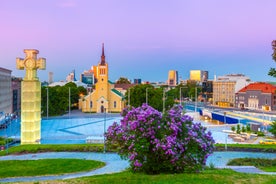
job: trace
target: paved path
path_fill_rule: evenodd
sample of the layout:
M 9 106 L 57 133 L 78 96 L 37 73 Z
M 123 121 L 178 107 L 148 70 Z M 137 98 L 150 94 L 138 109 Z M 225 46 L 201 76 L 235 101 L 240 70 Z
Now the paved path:
M 8 178 L 0 179 L 0 183 L 5 182 L 30 182 L 50 180 L 59 180 L 77 178 L 87 176 L 97 175 L 104 174 L 108 174 L 122 171 L 129 167 L 128 161 L 122 160 L 118 154 L 114 153 L 110 153 L 76 152 L 52 152 L 48 153 L 42 153 L 19 155 L 12 155 L 4 156 L 0 157 L 0 160 L 33 160 L 51 158 L 71 158 L 93 160 L 98 160 L 106 163 L 106 166 L 96 170 L 86 172 L 82 172 L 70 174 L 66 174 L 54 176 L 46 176 L 24 177 Z M 253 166 L 226 166 L 227 160 L 234 158 L 249 157 L 256 158 L 254 157 L 271 158 L 275 158 L 275 154 L 263 153 L 255 153 L 247 152 L 249 153 L 241 152 L 214 152 L 207 160 L 207 164 L 214 163 L 216 168 L 224 168 L 231 169 L 238 172 L 245 173 L 257 174 L 276 175 L 276 172 L 265 172 L 260 170 Z
M 118 154 L 112 153 L 91 153 L 69 152 L 61 152 L 53 153 L 55 152 L 51 153 L 43 153 L 31 154 L 21 155 L 15 156 L 17 155 L 12 155 L 0 157 L 0 160 L 33 160 L 49 158 L 74 158 L 79 159 L 96 160 L 101 161 L 106 163 L 106 166 L 96 170 L 86 172 L 82 172 L 70 174 L 66 174 L 54 176 L 46 176 L 28 177 L 24 177 L 8 178 L 0 179 L 0 183 L 5 182 L 29 182 L 49 180 L 61 180 L 65 179 L 78 178 L 80 177 L 96 175 L 113 173 L 118 172 L 120 172 L 126 169 L 129 165 L 128 161 L 124 160 L 122 160 Z

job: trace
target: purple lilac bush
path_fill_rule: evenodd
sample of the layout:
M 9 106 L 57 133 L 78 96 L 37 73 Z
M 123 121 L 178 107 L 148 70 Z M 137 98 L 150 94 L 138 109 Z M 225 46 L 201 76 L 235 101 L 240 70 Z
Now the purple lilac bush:
M 144 104 L 140 107 L 135 108 L 131 107 L 127 107 L 122 113 L 123 118 L 120 124 L 116 123 L 109 127 L 107 133 L 105 134 L 107 145 L 117 145 L 119 154 L 125 159 L 129 159 L 131 168 L 134 171 L 142 171 L 150 174 L 165 173 L 175 173 L 200 171 L 205 166 L 207 157 L 214 151 L 214 141 L 211 135 L 211 132 L 206 132 L 206 128 L 199 123 L 193 123 L 191 117 L 186 115 L 182 115 L 182 108 L 180 105 L 172 107 L 172 108 L 163 114 L 156 110 L 150 106 Z

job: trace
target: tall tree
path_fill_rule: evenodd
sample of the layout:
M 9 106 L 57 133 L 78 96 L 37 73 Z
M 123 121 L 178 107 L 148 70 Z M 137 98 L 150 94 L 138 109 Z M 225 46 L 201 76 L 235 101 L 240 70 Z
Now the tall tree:
M 116 82 L 116 84 L 131 84 L 130 80 L 126 78 L 122 77 L 120 77 Z
M 272 43 L 273 55 L 272 53 L 272 58 L 276 63 L 276 40 L 273 40 Z M 274 68 L 270 68 L 269 73 L 268 71 L 268 75 L 273 76 L 271 77 L 276 77 L 276 69 Z

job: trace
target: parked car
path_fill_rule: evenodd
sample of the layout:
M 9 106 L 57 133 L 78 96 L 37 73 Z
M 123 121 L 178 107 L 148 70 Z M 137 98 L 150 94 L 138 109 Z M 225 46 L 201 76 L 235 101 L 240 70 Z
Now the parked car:
M 263 140 L 262 140 L 258 143 L 263 144 L 276 144 L 276 140 L 270 139 L 265 139 Z

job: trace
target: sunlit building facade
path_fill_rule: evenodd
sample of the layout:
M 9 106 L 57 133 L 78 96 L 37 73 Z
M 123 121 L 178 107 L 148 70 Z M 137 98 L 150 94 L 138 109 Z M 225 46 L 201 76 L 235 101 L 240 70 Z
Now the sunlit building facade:
M 208 79 L 208 71 L 196 70 L 190 70 L 190 80 L 197 81 L 195 82 L 200 82 L 207 81 Z
M 0 112 L 8 113 L 12 113 L 12 85 L 11 80 L 12 82 L 11 76 L 11 72 L 13 71 L 3 68 L 0 67 Z
M 250 83 L 250 79 L 247 77 L 241 74 L 229 74 L 231 75 L 227 75 L 219 77 L 215 80 L 213 82 L 213 105 L 216 105 L 222 107 L 234 107 L 235 105 L 235 93 L 239 91 L 240 89 L 244 87 Z
M 93 69 L 96 80 L 95 89 L 92 93 L 90 93 L 86 96 L 82 97 L 79 101 L 79 107 L 82 111 L 83 112 L 93 112 L 97 113 L 112 112 L 121 112 L 124 107 L 124 100 L 123 102 L 124 97 L 123 94 L 114 87 L 114 83 L 108 80 L 108 64 L 105 59 L 104 50 L 104 44 L 102 47 L 102 53 L 101 60 L 97 66 L 93 66 Z
M 174 70 L 170 70 L 168 74 L 168 83 L 167 81 L 168 85 L 169 86 L 174 86 L 178 85 L 178 71 Z
M 271 111 L 276 110 L 276 86 L 268 83 L 262 82 L 255 82 L 257 83 L 252 83 L 243 88 L 237 92 L 235 96 L 236 100 L 235 103 L 235 107 L 242 109 L 249 109 L 260 110 Z

